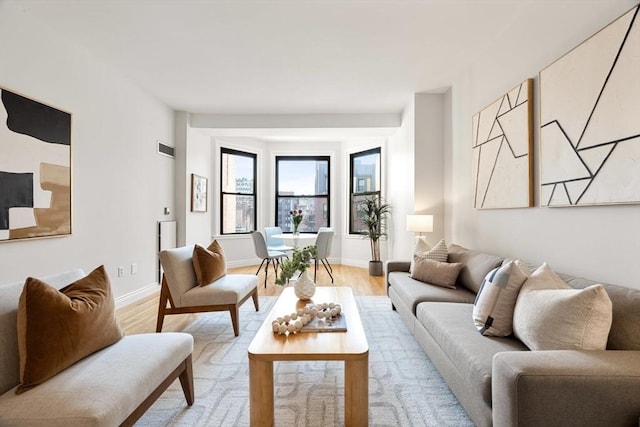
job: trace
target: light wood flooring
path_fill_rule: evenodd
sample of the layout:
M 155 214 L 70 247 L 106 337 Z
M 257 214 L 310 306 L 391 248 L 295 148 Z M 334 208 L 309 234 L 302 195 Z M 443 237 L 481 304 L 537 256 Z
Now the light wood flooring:
M 385 276 L 369 276 L 368 270 L 364 268 L 341 265 L 333 265 L 334 285 L 330 279 L 323 266 L 318 265 L 317 286 L 348 286 L 352 288 L 354 295 L 386 295 Z M 159 292 L 117 310 L 116 315 L 121 326 L 126 334 L 146 333 L 155 331 L 159 299 Z M 178 332 L 183 330 L 201 314 L 183 314 L 181 315 L 167 315 L 164 320 L 163 331 L 168 332 Z M 279 295 L 284 287 L 274 284 L 273 270 L 270 266 L 267 281 L 267 288 L 264 287 L 264 270 L 260 271 L 258 278 L 258 288 L 260 296 L 272 296 Z M 228 269 L 228 273 L 255 274 L 258 265 L 246 267 L 232 268 Z M 313 265 L 308 272 L 313 276 Z M 245 304 L 253 304 L 250 300 Z

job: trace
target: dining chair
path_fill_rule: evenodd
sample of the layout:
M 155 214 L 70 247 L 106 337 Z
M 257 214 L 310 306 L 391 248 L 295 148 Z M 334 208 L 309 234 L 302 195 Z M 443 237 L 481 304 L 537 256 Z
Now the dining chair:
M 294 248 L 290 246 L 286 245 L 284 239 L 280 238 L 274 237 L 276 235 L 283 234 L 282 228 L 276 226 L 274 227 L 265 227 L 265 233 L 267 249 L 271 251 L 279 251 L 283 252 L 292 251 Z
M 334 233 L 333 229 L 328 227 L 319 227 L 318 234 L 316 240 L 316 253 L 314 267 L 314 282 L 316 281 L 318 265 L 318 261 L 320 261 L 329 275 L 332 283 L 334 283 L 334 279 L 332 275 L 332 268 L 328 260 L 331 250 Z
M 257 257 L 263 259 L 255 275 L 258 275 L 264 264 L 265 268 L 265 272 L 264 287 L 266 288 L 267 283 L 268 267 L 270 263 L 273 263 L 274 271 L 277 279 L 278 267 L 282 258 L 288 258 L 285 252 L 268 250 L 264 236 L 258 231 L 253 231 L 251 234 L 254 246 L 255 253 Z

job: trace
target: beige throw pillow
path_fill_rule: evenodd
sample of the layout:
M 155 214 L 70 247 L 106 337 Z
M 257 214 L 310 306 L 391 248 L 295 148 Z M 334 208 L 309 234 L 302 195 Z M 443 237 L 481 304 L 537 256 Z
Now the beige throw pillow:
M 197 280 L 199 286 L 205 286 L 212 283 L 226 274 L 226 261 L 223 249 L 216 239 L 206 249 L 199 245 L 195 244 L 192 258 Z
M 476 327 L 482 335 L 503 337 L 511 335 L 513 331 L 513 314 L 517 298 L 521 288 L 531 273 L 527 266 L 519 260 L 515 260 L 489 272 L 483 281 L 474 303 L 473 320 Z
M 414 255 L 414 270 L 411 275 L 412 278 L 427 283 L 447 288 L 455 289 L 455 283 L 462 266 L 460 263 L 450 263 L 435 261 L 424 256 Z
M 17 318 L 17 329 L 20 365 L 20 384 L 16 390 L 16 394 L 20 394 L 52 377 L 69 366 L 89 355 L 120 340 L 123 335 L 115 317 L 115 306 L 108 277 L 103 265 L 85 277 L 59 290 L 37 279 L 28 277 L 19 300 Z
M 567 349 L 590 350 L 605 350 L 612 321 L 612 303 L 603 285 L 595 285 L 582 289 L 573 289 L 561 280 L 545 263 L 535 271 L 523 286 L 517 300 L 514 312 L 513 327 L 515 336 L 532 350 L 562 350 Z
M 441 241 L 440 241 L 432 248 L 430 248 L 425 239 L 421 237 L 416 237 L 416 243 L 414 247 L 414 256 L 417 255 L 441 262 L 448 262 L 448 251 L 447 246 L 443 238 Z M 414 264 L 414 259 L 412 256 L 410 268 L 409 272 L 413 273 Z

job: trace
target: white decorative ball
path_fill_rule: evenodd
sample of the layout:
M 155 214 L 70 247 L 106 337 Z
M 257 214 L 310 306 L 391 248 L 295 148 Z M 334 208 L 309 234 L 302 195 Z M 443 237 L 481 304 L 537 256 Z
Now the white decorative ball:
M 292 333 L 295 331 L 295 327 L 294 324 L 290 324 L 287 326 L 287 330 Z
M 298 320 L 296 320 L 294 324 L 294 326 L 296 330 L 297 331 L 301 330 L 301 329 L 303 325 L 302 321 Z
M 289 322 L 291 319 L 290 315 L 285 315 L 283 318 L 284 322 Z
M 338 312 L 339 311 L 335 308 L 332 308 L 330 312 L 331 316 L 332 317 L 333 317 L 337 316 Z
M 284 334 L 287 330 L 287 326 L 283 324 L 280 324 L 279 327 L 279 332 L 280 334 Z
M 306 314 L 310 313 L 311 308 L 309 306 L 305 306 L 303 309 L 303 313 Z
M 333 303 L 329 303 L 328 306 L 331 310 L 332 309 L 334 308 L 336 304 L 332 302 Z
M 310 314 L 312 318 L 316 316 L 317 316 L 318 312 L 318 309 L 314 307 L 315 308 L 312 308 L 309 314 Z
M 278 323 L 274 323 L 272 326 L 272 328 L 274 333 L 278 333 L 280 328 L 280 325 Z
M 304 311 L 302 308 L 297 310 L 297 315 L 300 316 L 301 316 L 306 313 Z
M 279 317 L 276 319 L 278 323 L 282 323 L 283 322 L 283 318 L 281 317 Z
M 293 313 L 290 315 L 290 319 L 292 320 L 296 320 L 298 318 L 298 314 L 297 313 Z

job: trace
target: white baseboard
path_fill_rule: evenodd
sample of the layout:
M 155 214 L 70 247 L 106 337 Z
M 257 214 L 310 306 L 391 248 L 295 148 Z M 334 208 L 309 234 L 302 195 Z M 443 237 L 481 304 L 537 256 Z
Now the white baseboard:
M 121 296 L 114 299 L 116 309 L 124 307 L 141 299 L 154 294 L 160 291 L 160 287 L 158 283 L 153 283 L 148 285 L 124 295 Z
M 369 261 L 358 260 L 350 259 L 343 259 L 345 258 L 341 259 L 341 264 L 351 266 L 364 268 L 368 268 L 369 262 Z

